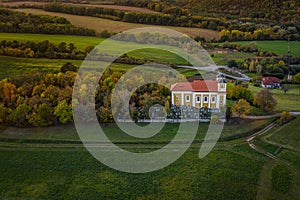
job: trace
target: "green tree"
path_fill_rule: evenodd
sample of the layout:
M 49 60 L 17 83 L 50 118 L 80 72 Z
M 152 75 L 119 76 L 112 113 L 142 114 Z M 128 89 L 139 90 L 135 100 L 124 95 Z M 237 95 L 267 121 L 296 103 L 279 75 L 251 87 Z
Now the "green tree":
M 239 100 L 239 101 L 232 106 L 231 111 L 233 114 L 238 115 L 238 117 L 244 116 L 245 115 L 249 113 L 250 111 L 250 105 L 246 100 L 242 99 Z
M 2 104 L 0 104 L 0 124 L 4 123 L 6 120 L 8 113 L 8 109 Z
M 20 104 L 9 116 L 9 118 L 12 124 L 17 126 L 20 127 L 25 127 L 29 125 L 29 123 L 31 107 L 25 104 Z
M 164 107 L 166 111 L 167 114 L 171 113 L 170 112 L 170 104 L 168 100 L 166 100 L 165 103 Z
M 261 90 L 256 96 L 254 100 L 254 104 L 256 105 L 263 110 L 268 113 L 272 113 L 274 110 L 277 104 L 276 100 L 274 99 L 272 94 L 270 90 L 269 90 L 263 89 L 265 90 Z
M 250 72 L 254 72 L 256 67 L 255 65 L 255 61 L 253 60 L 252 60 L 249 66 L 249 70 Z
M 229 60 L 227 64 L 229 66 L 227 67 L 233 68 L 237 68 L 238 67 L 238 63 L 234 60 Z
M 228 98 L 236 100 L 239 99 L 244 99 L 248 101 L 250 103 L 252 103 L 254 98 L 253 93 L 252 91 L 246 88 L 239 85 L 238 85 L 231 87 L 228 91 Z
M 61 67 L 60 72 L 65 73 L 65 72 L 70 71 L 77 72 L 78 71 L 78 67 L 73 64 L 74 63 L 68 62 L 66 63 Z
M 37 109 L 33 113 L 29 121 L 30 121 L 30 123 L 37 127 L 42 126 L 49 126 L 53 124 L 53 112 L 51 107 L 44 103 L 42 104 L 37 106 Z
M 54 114 L 57 118 L 58 117 L 59 122 L 63 124 L 67 123 L 72 121 L 72 106 L 67 103 L 66 100 L 63 100 L 58 103 L 59 104 L 55 107 Z
M 296 74 L 293 78 L 293 82 L 298 83 L 300 83 L 300 72 Z
M 283 92 L 284 90 L 284 94 L 285 94 L 290 90 L 290 86 L 287 84 L 283 84 L 282 87 Z

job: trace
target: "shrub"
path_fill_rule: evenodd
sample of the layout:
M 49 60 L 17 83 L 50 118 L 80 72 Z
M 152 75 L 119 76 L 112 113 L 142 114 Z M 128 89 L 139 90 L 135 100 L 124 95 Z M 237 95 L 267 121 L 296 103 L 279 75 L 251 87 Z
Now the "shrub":
M 277 123 L 278 125 L 282 125 L 287 123 L 293 119 L 294 117 L 293 115 L 286 111 L 283 111 L 281 115 L 280 119 L 278 119 Z

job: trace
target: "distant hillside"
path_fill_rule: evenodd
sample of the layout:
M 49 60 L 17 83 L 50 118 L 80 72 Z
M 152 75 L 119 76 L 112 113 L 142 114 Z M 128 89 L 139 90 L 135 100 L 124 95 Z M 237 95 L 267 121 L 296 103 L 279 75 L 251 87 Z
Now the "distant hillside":
M 222 16 L 233 18 L 237 17 L 256 18 L 266 19 L 271 20 L 285 22 L 292 22 L 299 23 L 300 19 L 300 0 L 116 0 L 115 3 L 122 5 L 128 5 L 140 7 L 147 7 L 152 10 L 181 15 L 187 15 Z
M 228 15 L 241 17 L 262 18 L 286 22 L 289 21 L 300 22 L 300 0 L 186 0 L 184 7 L 191 9 L 192 13 L 196 15 L 201 14 L 206 14 L 208 15 L 213 14 L 217 14 L 225 16 Z M 178 4 L 182 4 L 182 0 L 181 2 Z M 176 5 L 176 2 L 173 3 Z

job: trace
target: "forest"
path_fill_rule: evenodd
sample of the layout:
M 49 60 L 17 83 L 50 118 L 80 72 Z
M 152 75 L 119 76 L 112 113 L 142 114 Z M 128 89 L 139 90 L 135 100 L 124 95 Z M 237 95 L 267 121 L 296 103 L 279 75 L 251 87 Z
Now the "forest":
M 71 23 L 64 18 L 51 16 L 41 15 L 35 15 L 27 14 L 20 12 L 16 12 L 9 10 L 0 8 L 0 32 L 19 33 L 34 33 L 55 34 L 59 34 L 80 35 L 95 36 L 96 34 L 94 30 L 78 27 L 73 26 Z
M 21 76 L 0 80 L 0 124 L 3 124 L 20 127 L 41 126 L 48 126 L 68 123 L 73 121 L 72 110 L 72 98 L 73 86 L 77 73 L 78 67 L 68 62 L 61 67 L 60 72 L 55 74 L 38 72 L 20 75 Z M 148 111 L 153 104 L 160 104 L 169 109 L 170 105 L 170 93 L 169 89 L 157 84 L 147 84 L 137 90 L 132 96 L 130 102 L 131 107 L 130 110 L 133 119 L 142 118 L 149 118 Z M 105 71 L 99 82 L 99 86 L 96 92 L 96 110 L 99 121 L 104 123 L 113 122 L 111 106 L 111 93 L 115 85 L 123 74 L 122 72 L 114 72 L 109 69 Z M 73 99 L 73 103 L 80 101 L 85 101 L 85 90 L 89 88 L 89 83 L 93 83 L 93 81 L 88 73 L 80 76 L 80 81 L 88 84 L 83 84 L 77 99 Z M 129 87 L 133 84 L 131 80 L 127 80 L 125 84 Z M 166 81 L 164 76 L 161 81 Z M 137 73 L 136 77 L 139 78 Z
M 300 3 L 296 0 L 282 0 L 278 1 L 262 0 L 213 0 L 208 1 L 206 0 L 161 0 L 157 1 L 147 0 L 146 1 L 140 0 L 119 0 L 114 2 L 115 4 L 122 5 L 130 6 L 143 7 L 160 12 L 167 14 L 182 15 L 191 15 L 196 16 L 200 15 L 213 17 L 216 16 L 220 16 L 228 18 L 252 18 L 253 20 L 257 19 L 268 20 L 272 21 L 276 20 L 283 23 L 295 21 L 296 22 L 300 20 L 300 16 L 298 10 Z

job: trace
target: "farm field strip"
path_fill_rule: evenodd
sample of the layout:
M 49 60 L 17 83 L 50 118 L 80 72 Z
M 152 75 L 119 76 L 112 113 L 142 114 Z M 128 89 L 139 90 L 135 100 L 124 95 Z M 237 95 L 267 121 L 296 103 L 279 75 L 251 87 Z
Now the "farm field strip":
M 151 13 L 155 14 L 160 13 L 146 8 L 134 7 L 130 6 L 112 5 L 102 4 L 104 5 L 98 4 L 85 4 L 67 3 L 63 3 L 65 4 L 74 6 L 89 7 L 95 7 L 112 9 L 126 11 L 134 12 Z M 0 3 L 1 6 L 1 4 L 5 6 L 11 7 L 25 5 L 44 5 L 49 3 L 47 2 L 40 2 L 26 1 L 22 1 L 20 2 L 6 2 Z
M 286 41 L 276 40 L 272 41 L 272 40 L 270 41 L 248 41 L 230 42 L 231 43 L 236 44 L 240 44 L 244 45 L 255 42 L 257 45 L 259 50 L 262 51 L 274 52 L 275 53 L 282 56 L 283 55 L 287 55 L 289 47 L 290 47 L 290 54 L 293 56 L 299 57 L 300 55 L 300 42 L 294 41 Z
M 53 12 L 48 12 L 43 10 L 37 9 L 13 9 L 17 11 L 34 14 L 56 16 L 65 18 L 70 21 L 73 25 L 86 28 L 93 29 L 99 32 L 106 30 L 116 33 L 132 29 L 138 28 L 149 27 L 166 28 L 175 30 L 188 35 L 192 37 L 200 36 L 206 38 L 207 40 L 218 39 L 219 37 L 219 32 L 207 29 L 195 28 L 184 27 L 166 26 L 149 25 L 143 24 L 139 24 L 116 21 L 105 19 L 94 17 L 84 16 L 80 16 L 68 14 Z

